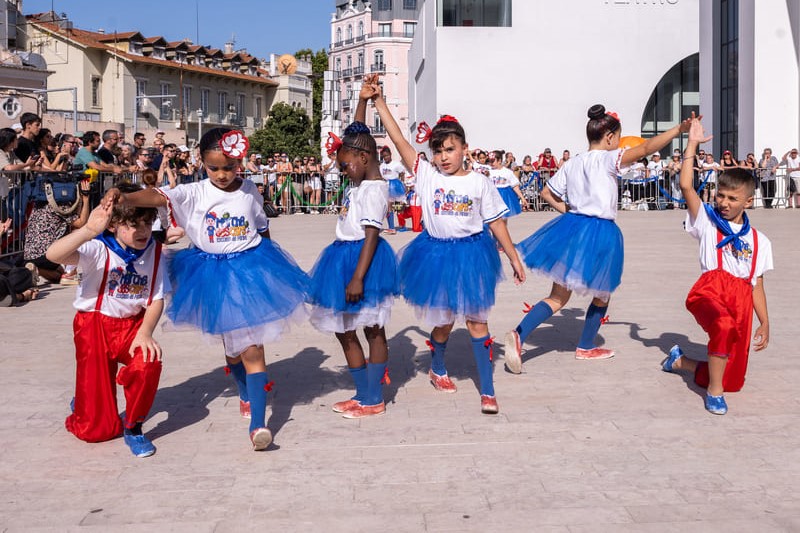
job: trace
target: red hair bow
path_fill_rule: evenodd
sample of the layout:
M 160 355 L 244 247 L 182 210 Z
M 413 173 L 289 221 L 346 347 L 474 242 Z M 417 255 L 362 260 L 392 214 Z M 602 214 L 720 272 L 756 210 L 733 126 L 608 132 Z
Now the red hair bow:
M 220 141 L 220 147 L 223 153 L 228 157 L 234 159 L 243 159 L 246 155 L 249 148 L 249 140 L 240 131 L 232 130 L 223 135 Z
M 459 121 L 454 117 L 450 115 L 444 115 L 438 120 L 437 124 L 444 122 L 450 122 L 459 123 Z
M 621 122 L 619 117 L 617 113 L 615 112 L 606 112 L 606 115 L 610 116 L 617 120 Z
M 427 122 L 423 121 L 418 124 L 417 133 L 415 139 L 418 144 L 421 144 L 429 140 L 431 135 L 432 131 Z
M 325 146 L 328 156 L 333 156 L 343 145 L 343 141 L 335 134 L 329 131 L 328 135 L 328 139 L 326 141 Z

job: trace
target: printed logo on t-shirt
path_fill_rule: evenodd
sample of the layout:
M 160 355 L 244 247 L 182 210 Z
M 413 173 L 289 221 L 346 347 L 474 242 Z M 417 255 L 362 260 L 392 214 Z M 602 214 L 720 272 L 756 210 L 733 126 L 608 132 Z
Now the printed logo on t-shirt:
M 509 184 L 510 182 L 504 175 L 500 174 L 494 174 L 496 175 L 491 175 L 491 178 L 495 186 L 505 186 Z
M 345 198 L 340 210 L 338 217 L 339 221 L 344 221 L 347 217 L 349 209 L 350 203 L 350 195 L 348 194 Z
M 211 211 L 205 215 L 206 232 L 210 243 L 221 243 L 246 240 L 249 227 L 249 223 L 245 216 L 232 216 L 227 211 L 219 217 L 215 212 Z
M 109 271 L 107 283 L 107 296 L 121 299 L 145 299 L 149 297 L 150 284 L 148 275 L 140 275 L 134 272 L 128 272 L 120 266 Z
M 753 254 L 751 245 L 747 241 L 742 240 L 742 250 L 736 250 L 731 243 L 729 243 L 723 247 L 723 252 L 731 256 L 738 261 L 747 261 L 751 259 Z
M 473 200 L 467 195 L 457 195 L 454 190 L 446 192 L 442 187 L 434 191 L 434 195 L 433 206 L 435 215 L 456 216 L 462 216 L 467 217 L 471 215 L 473 204 Z

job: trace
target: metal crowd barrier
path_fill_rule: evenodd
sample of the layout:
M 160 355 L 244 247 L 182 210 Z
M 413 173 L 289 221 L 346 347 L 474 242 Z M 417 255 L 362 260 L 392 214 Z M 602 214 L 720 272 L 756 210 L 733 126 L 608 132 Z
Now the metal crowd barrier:
M 342 183 L 337 173 L 329 173 L 325 174 L 317 173 L 277 173 L 273 176 L 263 173 L 245 172 L 244 176 L 256 183 L 264 183 L 265 197 L 272 202 L 279 212 L 287 214 L 300 213 L 322 213 L 335 214 L 339 212 L 347 183 Z

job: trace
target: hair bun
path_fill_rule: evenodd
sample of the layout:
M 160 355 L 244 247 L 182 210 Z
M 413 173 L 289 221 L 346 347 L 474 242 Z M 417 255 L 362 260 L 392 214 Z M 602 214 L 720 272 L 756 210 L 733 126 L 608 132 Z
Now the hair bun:
M 588 118 L 592 120 L 596 120 L 602 118 L 606 113 L 605 107 L 601 104 L 594 104 L 588 111 Z
M 348 135 L 369 134 L 371 131 L 369 127 L 365 124 L 359 121 L 355 121 L 348 126 L 344 131 L 344 135 Z

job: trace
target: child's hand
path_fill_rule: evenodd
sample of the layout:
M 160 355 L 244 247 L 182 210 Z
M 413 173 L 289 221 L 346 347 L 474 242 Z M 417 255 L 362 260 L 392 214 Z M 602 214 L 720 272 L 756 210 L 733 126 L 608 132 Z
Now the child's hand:
M 705 136 L 705 134 L 700 118 L 692 118 L 690 122 L 690 126 L 688 132 L 689 133 L 688 138 L 688 142 L 696 142 L 701 144 L 707 142 L 712 139 L 713 136 Z M 683 128 L 683 122 L 680 127 Z
M 377 80 L 377 74 L 370 74 L 365 76 L 363 81 L 359 95 L 359 99 L 364 100 L 371 100 L 377 97 L 379 92 L 376 92 L 376 87 L 379 87 Z
M 524 267 L 518 257 L 514 257 L 511 261 L 512 268 L 514 272 L 515 284 L 520 285 L 526 281 L 526 272 Z
M 11 228 L 12 224 L 12 219 L 8 218 L 7 220 L 1 223 L 0 224 L 0 235 L 1 235 L 7 232 Z
M 755 342 L 754 347 L 754 351 L 760 351 L 764 349 L 768 346 L 769 340 L 769 323 L 765 324 L 761 324 L 756 330 L 753 337 Z
M 154 362 L 162 360 L 162 351 L 160 345 L 148 334 L 144 333 L 140 330 L 135 337 L 130 348 L 129 353 L 133 358 L 137 349 L 141 350 L 144 361 L 146 363 Z
M 102 203 L 89 213 L 89 217 L 84 227 L 93 233 L 93 235 L 100 235 L 107 227 L 111 220 L 113 208 L 113 204 L 103 205 Z
M 346 288 L 346 301 L 349 303 L 356 303 L 362 300 L 363 296 L 363 281 L 352 277 Z
M 108 190 L 101 201 L 101 205 L 108 205 L 112 206 L 122 202 L 123 199 L 121 191 L 118 188 L 114 187 Z

